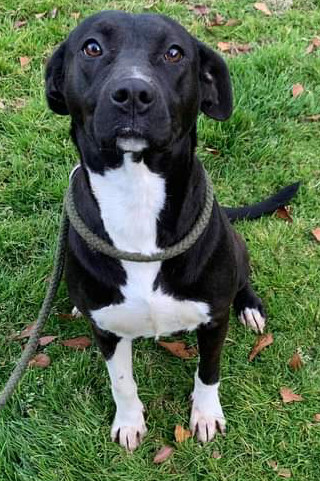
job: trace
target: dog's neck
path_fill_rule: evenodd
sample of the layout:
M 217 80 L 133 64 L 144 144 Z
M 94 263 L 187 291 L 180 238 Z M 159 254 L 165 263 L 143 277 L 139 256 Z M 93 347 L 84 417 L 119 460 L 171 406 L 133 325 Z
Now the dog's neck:
M 157 216 L 157 246 L 164 247 L 173 244 L 185 236 L 191 228 L 203 207 L 205 195 L 205 178 L 202 166 L 195 155 L 196 141 L 196 126 L 187 135 L 164 151 L 146 150 L 139 154 L 131 154 L 130 161 L 138 163 L 143 163 L 151 174 L 155 174 L 164 180 L 165 190 L 165 198 L 162 207 Z M 98 179 L 100 184 L 106 172 L 119 171 L 124 164 L 125 154 L 116 150 L 100 151 L 96 148 L 80 133 L 73 129 L 73 138 L 80 153 L 82 165 L 86 174 L 85 179 L 90 190 L 92 193 L 92 173 Z M 137 171 L 132 169 L 133 175 Z M 135 182 L 134 177 L 131 182 Z

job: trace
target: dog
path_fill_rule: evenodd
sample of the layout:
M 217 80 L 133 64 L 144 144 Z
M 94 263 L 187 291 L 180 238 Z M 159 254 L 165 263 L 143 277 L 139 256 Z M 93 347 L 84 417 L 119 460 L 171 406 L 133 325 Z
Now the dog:
M 232 113 L 232 89 L 227 65 L 216 52 L 190 35 L 180 24 L 162 15 L 148 14 L 131 14 L 120 11 L 103 11 L 84 20 L 55 51 L 46 67 L 46 95 L 49 107 L 56 113 L 71 116 L 71 136 L 80 154 L 81 164 L 73 173 L 73 193 L 78 212 L 90 230 L 119 249 L 146 254 L 160 252 L 184 238 L 192 228 L 205 204 L 206 181 L 204 170 L 195 153 L 197 137 L 196 124 L 199 111 L 218 121 L 227 120 Z M 169 260 L 152 262 L 121 261 L 91 250 L 71 225 L 69 231 L 65 274 L 70 298 L 78 310 L 89 319 L 98 345 L 105 359 L 110 378 L 116 412 L 111 431 L 112 438 L 131 451 L 137 448 L 146 433 L 143 405 L 139 398 L 132 368 L 132 341 L 139 337 L 160 337 L 183 331 L 197 330 L 199 361 L 195 375 L 190 422 L 190 428 L 202 443 L 210 441 L 218 431 L 225 432 L 225 420 L 218 393 L 220 355 L 227 331 L 231 304 L 242 323 L 258 332 L 263 332 L 266 316 L 261 302 L 250 285 L 248 256 L 244 241 L 233 229 L 229 220 L 246 217 L 254 218 L 285 204 L 298 187 L 292 186 L 266 201 L 246 208 L 224 209 L 214 200 L 211 217 L 201 237 L 185 252 Z

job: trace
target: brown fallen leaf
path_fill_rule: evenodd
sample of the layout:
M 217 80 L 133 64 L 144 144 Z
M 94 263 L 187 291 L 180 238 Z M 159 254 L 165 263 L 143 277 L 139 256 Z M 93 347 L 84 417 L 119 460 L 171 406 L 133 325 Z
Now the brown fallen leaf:
M 315 422 L 320 422 L 320 413 L 316 413 L 318 414 L 315 414 L 313 418 Z
M 55 19 L 57 15 L 58 11 L 58 9 L 56 6 L 55 9 L 54 7 L 50 13 L 50 18 Z
M 47 14 L 47 12 L 41 12 L 43 13 L 39 13 L 35 14 L 35 18 L 37 19 L 41 19 L 45 17 Z
M 164 462 L 166 460 L 173 454 L 174 448 L 170 446 L 163 446 L 156 454 L 153 460 L 154 463 L 156 464 L 160 464 Z
M 260 11 L 266 15 L 269 16 L 273 15 L 272 14 L 270 10 L 265 3 L 261 2 L 257 2 L 254 4 L 254 8 Z
M 294 393 L 293 392 L 292 390 L 286 387 L 282 387 L 280 390 L 280 394 L 284 403 L 289 403 L 299 401 L 303 401 L 303 400 L 302 396 Z
M 25 20 L 18 20 L 15 22 L 14 23 L 13 27 L 16 29 L 18 29 L 26 25 L 27 23 L 27 21 Z
M 213 19 L 213 20 L 208 21 L 207 26 L 211 27 L 216 26 L 221 26 L 225 24 L 225 20 L 223 16 L 222 16 L 218 13 L 216 13 Z
M 75 349 L 83 350 L 90 346 L 91 346 L 91 341 L 88 337 L 84 336 L 73 338 L 62 341 L 61 340 L 61 344 L 65 346 L 70 348 Z
M 205 16 L 209 14 L 210 12 L 210 8 L 205 5 L 198 4 L 200 5 L 191 5 L 187 6 L 187 9 L 193 11 L 198 15 L 201 16 Z
M 230 19 L 229 18 L 225 24 L 225 26 L 230 26 L 230 27 L 238 25 L 241 23 L 240 20 L 231 18 Z
M 57 316 L 59 319 L 66 320 L 73 319 L 76 317 L 71 313 L 61 313 L 57 314 Z
M 55 340 L 58 336 L 52 336 L 48 335 L 50 336 L 44 336 L 39 338 L 39 344 L 42 348 L 43 347 L 49 344 Z
M 26 99 L 22 98 L 15 98 L 11 103 L 11 107 L 14 109 L 20 109 L 26 106 Z
M 254 346 L 249 356 L 249 362 L 250 362 L 264 349 L 268 346 L 272 344 L 274 340 L 273 338 L 273 334 L 271 333 L 265 333 L 258 337 Z
M 191 437 L 191 433 L 190 431 L 185 429 L 180 425 L 176 425 L 174 433 L 175 438 L 176 442 L 181 443 Z
M 80 12 L 72 12 L 71 15 L 72 18 L 76 19 L 76 20 L 80 18 Z
M 25 56 L 26 57 L 20 57 L 20 64 L 21 68 L 25 68 L 31 61 L 31 59 L 30 58 Z
M 250 44 L 241 44 L 233 42 L 218 42 L 217 46 L 219 50 L 223 52 L 227 52 L 233 55 L 237 55 L 241 53 L 247 53 L 252 50 L 252 48 Z
M 205 150 L 213 155 L 219 155 L 220 153 L 220 151 L 219 150 L 214 148 L 206 147 Z
M 302 118 L 301 117 L 301 121 L 312 122 L 316 122 L 320 121 L 320 114 L 314 114 L 316 115 L 312 115 L 306 116 Z
M 0 110 L 4 110 L 5 109 L 5 105 L 3 101 L 1 99 L 0 102 Z
M 319 228 L 314 228 L 316 229 L 312 230 L 312 234 L 315 239 L 319 242 L 320 242 L 320 227 L 317 227 Z
M 307 48 L 306 51 L 307 54 L 310 54 L 315 50 L 320 47 L 320 38 L 316 37 L 314 38 L 313 38 L 311 42 Z
M 37 354 L 34 358 L 29 361 L 29 367 L 35 367 L 46 368 L 51 364 L 51 360 L 49 356 L 45 354 L 41 353 L 42 354 Z
M 279 208 L 278 208 L 276 212 L 277 217 L 287 221 L 291 223 L 293 222 L 293 220 L 290 214 L 289 209 L 288 207 L 284 206 Z
M 298 83 L 299 84 L 294 84 L 292 88 L 292 95 L 294 98 L 301 95 L 304 91 L 304 89 L 303 85 Z
M 222 456 L 220 452 L 218 451 L 213 451 L 212 456 L 212 458 L 217 459 L 223 458 L 222 457 Z
M 20 332 L 20 334 L 13 336 L 13 338 L 11 339 L 17 340 L 26 339 L 24 338 L 29 338 L 32 331 L 36 323 L 37 322 L 33 322 Z
M 291 471 L 289 469 L 283 468 L 279 468 L 281 469 L 278 469 L 277 473 L 279 477 L 288 478 L 292 477 L 291 476 Z
M 184 341 L 167 342 L 163 341 L 159 341 L 158 344 L 169 351 L 173 355 L 183 359 L 188 359 L 196 357 L 198 352 L 196 347 L 192 346 L 187 346 Z
M 292 357 L 288 363 L 291 369 L 295 371 L 301 369 L 303 365 L 303 364 L 300 354 L 296 352 Z
M 267 464 L 275 471 L 278 469 L 278 465 L 277 461 L 271 460 L 270 460 L 266 462 L 268 463 Z

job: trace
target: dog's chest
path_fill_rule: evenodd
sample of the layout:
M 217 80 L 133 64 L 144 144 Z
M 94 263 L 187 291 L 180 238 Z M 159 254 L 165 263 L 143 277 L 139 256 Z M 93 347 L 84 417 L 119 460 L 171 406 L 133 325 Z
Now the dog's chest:
M 99 206 L 102 220 L 105 228 L 116 247 L 127 251 L 148 254 L 159 252 L 156 242 L 158 217 L 165 204 L 165 180 L 158 175 L 150 171 L 143 162 L 136 163 L 132 161 L 131 154 L 127 153 L 124 157 L 124 164 L 119 168 L 105 172 L 104 175 L 89 172 L 90 183 L 95 197 Z M 178 300 L 162 291 L 160 287 L 154 289 L 154 282 L 161 268 L 161 262 L 144 263 L 127 261 L 121 261 L 127 276 L 126 284 L 120 288 L 125 300 L 120 304 L 112 304 L 90 312 L 91 316 L 98 326 L 102 329 L 110 331 L 122 337 L 149 337 L 165 335 L 182 330 L 193 330 L 201 323 L 209 322 L 209 309 L 206 303 L 186 300 Z

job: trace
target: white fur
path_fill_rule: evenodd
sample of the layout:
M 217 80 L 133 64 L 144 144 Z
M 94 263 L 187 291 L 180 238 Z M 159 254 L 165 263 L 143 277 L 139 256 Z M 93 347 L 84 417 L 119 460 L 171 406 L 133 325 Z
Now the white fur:
M 117 169 L 107 171 L 102 175 L 89 171 L 89 178 L 92 189 L 99 206 L 104 227 L 110 236 L 116 247 L 127 251 L 148 254 L 159 252 L 156 242 L 156 222 L 165 203 L 165 181 L 161 176 L 150 171 L 143 161 L 137 163 L 132 161 L 132 153 L 124 153 L 124 164 Z M 198 324 L 209 322 L 209 307 L 205 303 L 185 300 L 180 301 L 166 294 L 159 288 L 154 290 L 153 285 L 161 266 L 160 262 L 143 263 L 127 261 L 121 261 L 127 275 L 127 281 L 125 286 L 121 286 L 121 291 L 124 297 L 124 303 L 106 306 L 91 312 L 91 316 L 101 329 L 108 330 L 122 337 L 130 338 L 159 336 L 182 330 L 194 330 Z
M 218 429 L 223 434 L 225 430 L 225 420 L 219 398 L 218 390 L 219 386 L 218 382 L 212 385 L 205 385 L 200 379 L 197 371 L 195 375 L 195 379 L 194 390 L 192 394 L 192 408 L 190 422 L 190 428 L 193 434 L 197 434 L 198 440 L 202 442 L 206 442 L 212 440 Z
M 258 309 L 246 307 L 240 314 L 239 319 L 241 323 L 247 327 L 249 327 L 255 331 L 256 332 L 262 333 L 264 329 L 266 320 L 261 314 L 259 310 Z
M 144 408 L 138 396 L 136 383 L 133 378 L 132 367 L 132 344 L 130 340 L 126 339 L 122 339 L 118 343 L 114 354 L 111 359 L 107 362 L 107 366 L 111 382 L 112 393 L 116 404 L 116 415 L 112 426 L 111 433 L 112 441 L 119 437 L 119 443 L 127 449 L 131 451 L 137 447 L 145 434 L 147 430 L 145 424 L 143 413 Z
M 137 138 L 133 137 L 129 138 L 124 138 L 121 137 L 117 138 L 117 147 L 126 152 L 140 152 L 147 148 L 148 147 L 148 143 L 145 139 L 141 138 Z

